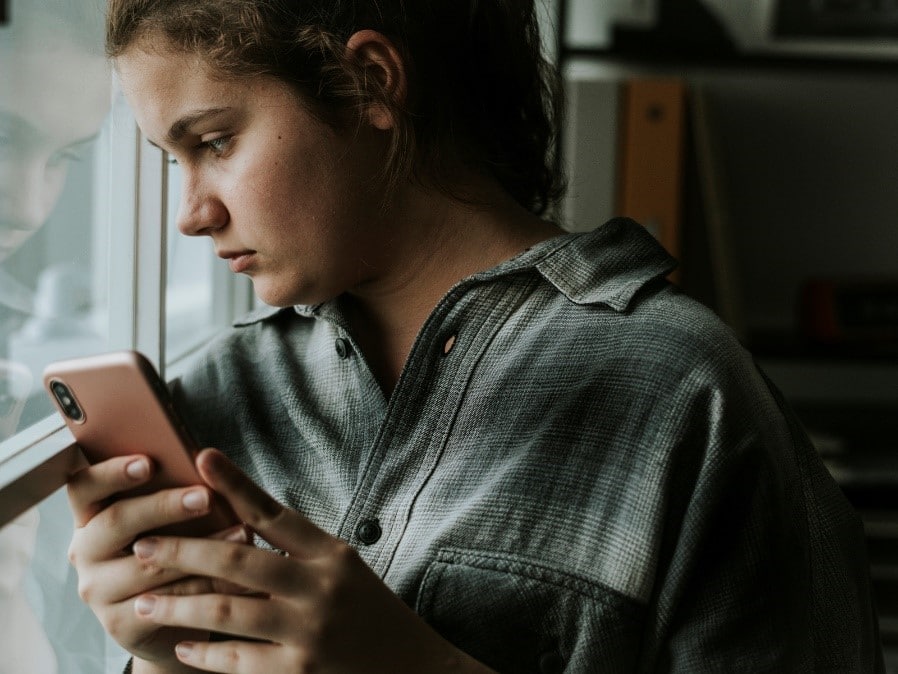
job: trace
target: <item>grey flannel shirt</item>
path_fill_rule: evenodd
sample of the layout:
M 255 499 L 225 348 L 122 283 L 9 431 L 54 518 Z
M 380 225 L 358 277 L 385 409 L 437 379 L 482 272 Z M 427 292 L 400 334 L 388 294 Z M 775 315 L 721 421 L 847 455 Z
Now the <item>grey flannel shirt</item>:
M 278 499 L 351 544 L 392 589 L 449 641 L 500 672 L 866 672 L 883 670 L 861 526 L 778 393 L 719 320 L 664 280 L 674 262 L 641 227 L 619 218 L 588 234 L 560 236 L 457 284 L 438 304 L 420 331 L 398 385 L 388 399 L 377 385 L 340 315 L 338 302 L 257 313 L 210 346 L 200 364 L 173 387 L 179 404 L 202 444 L 222 448 Z

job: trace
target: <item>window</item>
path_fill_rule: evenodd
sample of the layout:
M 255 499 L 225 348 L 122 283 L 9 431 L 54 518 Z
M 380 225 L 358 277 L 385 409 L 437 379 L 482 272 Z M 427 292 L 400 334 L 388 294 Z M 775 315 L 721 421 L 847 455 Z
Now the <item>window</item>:
M 214 257 L 212 244 L 206 237 L 186 237 L 177 232 L 176 217 L 181 191 L 181 169 L 175 164 L 167 164 L 167 213 L 165 231 L 167 242 L 165 345 L 166 363 L 179 363 L 204 344 L 209 336 L 231 322 L 239 315 L 252 308 L 254 300 L 251 284 L 247 278 L 237 277 L 229 271 L 228 267 Z
M 181 184 L 177 169 L 141 137 L 102 54 L 102 0 L 13 0 L 0 31 L 0 654 L 0 674 L 90 674 L 120 671 L 127 656 L 107 638 L 95 618 L 77 597 L 75 576 L 65 557 L 72 525 L 62 484 L 80 457 L 42 388 L 40 373 L 51 360 L 121 348 L 137 348 L 162 368 L 183 365 L 211 335 L 250 307 L 251 293 L 245 279 L 236 279 L 213 257 L 208 240 L 189 240 L 177 234 L 173 221 Z

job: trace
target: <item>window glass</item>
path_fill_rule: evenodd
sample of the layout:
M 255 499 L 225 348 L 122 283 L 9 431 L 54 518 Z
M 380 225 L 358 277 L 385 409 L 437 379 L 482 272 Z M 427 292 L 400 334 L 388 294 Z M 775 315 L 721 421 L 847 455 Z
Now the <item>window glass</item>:
M 176 359 L 203 341 L 216 322 L 213 297 L 214 258 L 210 241 L 207 237 L 188 237 L 180 234 L 177 228 L 177 211 L 180 200 L 182 179 L 181 170 L 177 164 L 172 163 L 168 165 L 166 234 L 167 240 L 166 303 L 166 352 L 168 361 Z
M 50 413 L 50 404 L 41 390 L 39 378 L 44 365 L 51 360 L 105 349 L 108 343 L 106 327 L 98 317 L 103 315 L 102 298 L 95 292 L 94 273 L 103 266 L 102 252 L 94 248 L 96 215 L 101 211 L 102 177 L 97 175 L 98 155 L 111 97 L 111 79 L 102 50 L 101 16 L 89 0 L 17 0 L 11 4 L 8 23 L 0 27 L 0 440 Z
M 134 213 L 112 213 L 109 208 L 114 168 L 109 158 L 115 128 L 109 117 L 113 83 L 102 49 L 102 0 L 7 0 L 6 21 L 0 25 L 0 442 L 14 451 L 21 431 L 53 412 L 39 377 L 48 361 L 107 350 L 111 346 L 108 315 L 110 240 L 106 229 L 109 222 L 132 223 Z M 121 669 L 122 653 L 105 636 L 98 622 L 77 597 L 77 582 L 65 556 L 73 527 L 63 490 L 0 529 L 0 674 L 90 674 Z

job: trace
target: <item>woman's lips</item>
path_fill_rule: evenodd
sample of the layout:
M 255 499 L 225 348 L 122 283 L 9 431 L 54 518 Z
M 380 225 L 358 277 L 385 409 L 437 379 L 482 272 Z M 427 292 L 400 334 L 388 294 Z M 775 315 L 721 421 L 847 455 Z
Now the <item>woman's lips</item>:
M 233 273 L 240 273 L 246 271 L 252 264 L 254 260 L 254 253 L 247 251 L 228 258 L 228 263 L 230 268 Z
M 242 250 L 240 251 L 224 251 L 218 252 L 218 256 L 228 261 L 229 268 L 235 273 L 240 273 L 245 271 L 253 264 L 255 256 L 255 251 L 249 250 Z

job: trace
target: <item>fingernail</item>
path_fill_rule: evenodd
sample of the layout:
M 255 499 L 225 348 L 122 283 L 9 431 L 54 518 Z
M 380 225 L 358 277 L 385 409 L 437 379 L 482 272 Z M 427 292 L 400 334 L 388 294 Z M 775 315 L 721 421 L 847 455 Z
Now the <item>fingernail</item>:
M 176 645 L 175 650 L 178 657 L 184 659 L 189 659 L 192 653 L 193 649 L 193 644 L 188 642 L 183 642 Z
M 133 549 L 135 556 L 141 559 L 146 559 L 152 556 L 157 546 L 158 540 L 155 538 L 145 538 L 134 542 Z
M 153 612 L 156 602 L 156 598 L 152 596 L 142 596 L 135 600 L 135 608 L 137 613 L 141 615 L 149 615 Z
M 142 480 L 148 477 L 149 473 L 149 466 L 146 460 L 142 459 L 137 459 L 127 464 L 125 469 L 127 474 L 133 479 L 138 480 Z
M 209 496 L 206 490 L 201 489 L 186 492 L 182 498 L 182 503 L 185 509 L 192 512 L 203 512 L 207 510 L 209 506 Z

